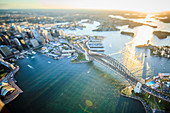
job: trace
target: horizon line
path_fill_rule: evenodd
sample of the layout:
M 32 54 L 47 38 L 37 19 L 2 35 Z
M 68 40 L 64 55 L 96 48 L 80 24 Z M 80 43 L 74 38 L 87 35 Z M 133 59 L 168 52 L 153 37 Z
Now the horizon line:
M 151 13 L 157 13 L 166 12 L 170 11 L 170 10 L 161 11 L 155 12 L 145 12 L 133 10 L 126 10 L 122 9 L 124 10 L 120 9 L 97 9 L 99 8 L 94 9 L 90 8 L 92 9 L 88 8 L 3 8 L 1 9 L 0 7 L 0 10 L 100 10 L 115 11 L 129 11 L 141 13 L 148 13 L 146 14 Z

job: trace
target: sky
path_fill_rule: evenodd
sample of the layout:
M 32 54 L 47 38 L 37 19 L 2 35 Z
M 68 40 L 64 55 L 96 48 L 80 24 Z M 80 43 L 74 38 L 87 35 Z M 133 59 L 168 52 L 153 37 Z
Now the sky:
M 128 10 L 144 12 L 155 12 L 166 11 L 170 11 L 170 0 L 0 0 L 0 9 L 104 9 L 123 10 Z

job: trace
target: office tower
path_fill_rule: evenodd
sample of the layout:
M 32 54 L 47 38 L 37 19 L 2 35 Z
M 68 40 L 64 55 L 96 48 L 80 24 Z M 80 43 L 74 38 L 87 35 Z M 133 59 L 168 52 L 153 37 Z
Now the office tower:
M 17 46 L 17 48 L 20 52 L 21 51 L 23 50 L 22 46 L 20 42 L 17 38 L 14 38 L 14 41 Z M 25 40 L 20 40 L 23 41 Z M 25 43 L 24 41 L 23 43 Z
M 0 52 L 0 58 L 3 59 L 4 58 Z
M 7 35 L 1 35 L 1 39 L 0 40 L 2 40 L 3 44 L 6 45 L 10 45 L 11 44 L 9 39 Z
M 40 43 L 42 43 L 42 40 L 41 42 L 39 31 L 37 29 L 33 29 L 32 32 L 33 35 L 36 40 Z
M 35 39 L 31 39 L 30 41 L 33 47 L 35 47 L 39 46 L 39 44 L 37 40 Z
M 1 45 L 0 48 L 0 53 L 4 56 L 2 57 L 7 57 L 11 55 L 12 55 L 12 53 L 10 49 L 6 46 L 5 45 Z
M 65 38 L 65 34 L 63 30 L 59 30 L 59 35 L 63 38 Z

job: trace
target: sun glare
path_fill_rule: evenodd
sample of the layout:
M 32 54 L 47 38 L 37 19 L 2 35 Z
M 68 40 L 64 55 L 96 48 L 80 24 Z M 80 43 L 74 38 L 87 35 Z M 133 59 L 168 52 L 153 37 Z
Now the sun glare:
M 169 0 L 163 0 L 165 1 L 159 0 L 117 0 L 119 1 L 115 0 L 85 0 L 81 1 L 77 0 L 61 0 L 63 1 L 55 0 L 28 0 L 30 1 L 22 0 L 2 0 L 0 3 L 1 6 L 0 9 L 8 8 L 19 9 L 58 9 L 102 9 L 121 10 L 130 10 L 144 12 L 148 13 L 153 12 L 157 12 L 170 10 L 169 5 Z M 2 3 L 4 5 L 1 5 Z
M 137 46 L 135 45 L 140 45 L 147 44 L 147 42 L 149 39 L 150 41 L 153 36 L 152 31 L 153 33 L 153 28 L 146 26 L 142 26 L 135 29 L 135 31 L 136 36 L 134 38 L 134 45 Z

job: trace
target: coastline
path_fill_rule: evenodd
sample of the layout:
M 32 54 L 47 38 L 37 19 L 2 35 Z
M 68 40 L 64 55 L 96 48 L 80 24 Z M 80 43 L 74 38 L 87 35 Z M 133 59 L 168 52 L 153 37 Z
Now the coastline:
M 20 93 L 24 93 L 23 92 L 15 83 L 17 82 L 14 78 L 14 74 L 15 76 L 16 72 L 18 72 L 20 68 L 18 67 L 20 66 L 16 66 L 16 69 L 9 73 L 6 77 L 6 79 L 7 79 L 9 84 L 16 89 L 13 93 L 6 97 L 5 98 L 3 101 L 4 104 L 7 104 L 19 96 Z
M 150 113 L 147 111 L 147 109 L 143 101 L 140 99 L 133 96 L 129 96 L 122 94 L 122 91 L 128 87 L 124 87 L 126 88 L 122 89 L 120 95 L 124 97 L 133 99 L 138 101 L 141 102 L 144 108 L 146 113 Z M 151 112 L 153 113 L 153 111 Z
M 77 62 L 72 62 L 70 63 L 75 64 L 88 63 L 92 61 L 79 61 Z

